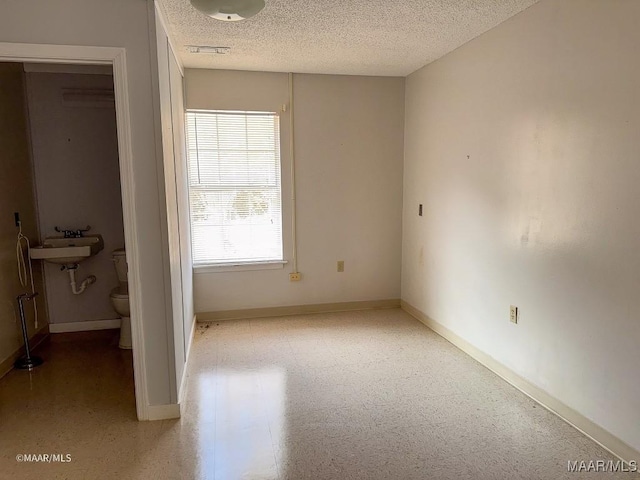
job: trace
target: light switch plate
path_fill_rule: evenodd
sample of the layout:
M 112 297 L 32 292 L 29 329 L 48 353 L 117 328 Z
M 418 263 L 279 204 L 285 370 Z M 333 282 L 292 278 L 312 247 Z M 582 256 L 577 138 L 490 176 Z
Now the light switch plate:
M 513 305 L 511 305 L 510 308 L 510 320 L 512 323 L 517 324 L 518 322 L 519 313 L 517 307 Z

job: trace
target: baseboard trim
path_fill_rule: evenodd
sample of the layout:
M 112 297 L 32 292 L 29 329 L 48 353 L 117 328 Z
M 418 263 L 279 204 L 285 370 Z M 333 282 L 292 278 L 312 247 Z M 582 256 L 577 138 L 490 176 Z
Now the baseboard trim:
M 401 301 L 401 308 L 409 314 L 496 374 L 548 410 L 555 414 L 607 450 L 622 460 L 629 461 L 640 461 L 640 452 L 603 428 L 540 388 L 526 380 L 490 356 L 468 342 L 444 326 L 429 317 L 421 311 L 405 301 Z
M 50 333 L 64 333 L 99 330 L 114 329 L 120 329 L 121 319 L 116 319 L 100 320 L 79 322 L 57 323 L 53 323 L 49 325 Z
M 149 405 L 147 408 L 147 420 L 151 421 L 180 418 L 180 408 L 179 404 L 168 404 L 164 405 Z
M 186 390 L 188 371 L 191 349 L 195 335 L 196 327 L 196 315 L 194 315 L 191 326 L 191 334 L 190 334 L 185 357 L 185 362 L 180 388 L 178 394 L 178 402 L 181 408 L 182 408 L 184 397 Z
M 307 314 L 318 313 L 326 313 L 350 311 L 376 309 L 381 309 L 396 308 L 400 307 L 400 299 L 387 299 L 383 300 L 363 301 L 334 303 L 299 305 L 236 310 L 197 313 L 196 317 L 198 322 L 207 322 L 240 319 L 260 318 Z
M 4 360 L 0 364 L 0 378 L 4 377 L 8 373 L 14 368 L 14 362 L 20 357 L 25 354 L 25 350 L 24 345 L 22 345 L 13 352 Z M 49 337 L 49 325 L 45 324 L 35 332 L 29 340 L 31 350 L 35 350 L 39 346 Z

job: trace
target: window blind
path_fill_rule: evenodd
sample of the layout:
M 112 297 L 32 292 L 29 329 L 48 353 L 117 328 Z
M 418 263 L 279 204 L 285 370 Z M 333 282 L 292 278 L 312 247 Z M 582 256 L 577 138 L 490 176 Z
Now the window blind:
M 241 112 L 188 110 L 186 115 L 189 174 L 189 186 L 194 266 L 251 262 L 278 261 L 283 260 L 282 233 L 280 144 L 278 114 L 269 112 Z

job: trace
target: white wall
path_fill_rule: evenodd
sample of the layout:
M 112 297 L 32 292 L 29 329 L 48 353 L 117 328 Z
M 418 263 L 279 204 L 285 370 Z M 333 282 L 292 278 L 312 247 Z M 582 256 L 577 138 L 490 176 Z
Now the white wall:
M 40 233 L 42 237 L 62 235 L 55 232 L 54 227 L 73 229 L 92 227 L 88 234 L 101 234 L 104 240 L 104 251 L 80 264 L 77 274 L 79 282 L 92 273 L 98 280 L 80 295 L 74 295 L 69 284 L 69 275 L 58 266 L 44 262 L 48 309 L 51 323 L 79 322 L 119 318 L 109 300 L 110 291 L 119 284 L 111 255 L 113 250 L 124 247 L 124 236 L 115 109 L 114 103 L 90 101 L 64 101 L 63 89 L 113 89 L 112 75 L 45 73 L 27 73 L 28 106 Z
M 20 212 L 23 233 L 34 243 L 38 240 L 38 229 L 33 188 L 33 180 L 28 141 L 24 82 L 21 64 L 0 63 L 0 169 L 1 173 L 0 178 L 0 365 L 14 354 L 23 343 L 17 308 L 16 298 L 19 294 L 30 292 L 30 287 L 24 287 L 19 283 L 16 253 L 17 229 L 13 217 L 14 212 Z M 40 295 L 36 298 L 40 328 L 47 325 L 47 313 L 43 280 L 40 265 L 34 263 L 33 268 L 35 288 Z M 34 317 L 31 302 L 25 302 L 25 310 L 29 335 L 34 335 Z M 26 246 L 23 242 L 24 258 L 27 259 Z M 6 373 L 4 368 L 0 368 L 0 376 Z
M 156 38 L 159 80 L 160 114 L 162 133 L 163 166 L 165 174 L 165 187 L 167 199 L 167 211 L 170 257 L 171 290 L 166 295 L 171 300 L 172 320 L 168 326 L 174 341 L 175 364 L 174 366 L 177 390 L 181 385 L 194 323 L 193 276 L 191 256 L 190 224 L 185 143 L 183 83 L 183 76 L 162 20 L 162 16 L 156 6 Z
M 638 197 L 640 135 L 640 65 L 638 61 L 640 2 L 632 0 L 545 0 L 407 78 L 406 104 L 402 298 L 489 355 L 637 449 L 640 449 L 640 384 L 637 380 L 640 331 L 640 274 Z M 509 324 L 509 304 L 521 307 L 520 324 Z M 417 216 L 419 202 L 425 205 L 424 217 Z
M 195 273 L 195 300 L 197 313 L 251 308 L 400 298 L 400 282 L 404 83 L 403 78 L 337 76 L 296 74 L 294 78 L 295 94 L 296 167 L 299 271 L 303 274 L 300 283 L 289 282 L 290 263 L 285 269 L 218 273 Z M 283 104 L 288 104 L 288 74 L 187 69 L 186 76 L 186 108 L 279 111 Z M 289 119 L 288 114 L 282 114 L 280 123 L 283 197 L 283 231 L 285 260 L 291 261 Z M 345 260 L 345 273 L 337 273 L 337 260 Z
M 176 207 L 178 214 L 178 228 L 180 240 L 180 257 L 181 273 L 180 278 L 182 290 L 182 334 L 183 344 L 182 348 L 185 364 L 188 358 L 190 344 L 193 338 L 193 330 L 195 326 L 195 304 L 194 299 L 192 253 L 187 168 L 187 160 L 185 130 L 184 81 L 182 72 L 178 65 L 174 52 L 170 49 L 169 71 L 171 90 L 172 126 L 175 166 L 176 200 Z M 179 386 L 182 378 L 177 377 Z
M 112 0 L 108 2 L 93 0 L 54 0 L 43 2 L 32 0 L 7 0 L 0 3 L 0 42 L 35 43 L 70 45 L 122 47 L 126 48 L 128 83 L 131 113 L 136 212 L 135 217 L 140 240 L 144 245 L 140 259 L 141 299 L 142 304 L 149 403 L 153 405 L 169 404 L 176 388 L 171 382 L 169 366 L 173 361 L 173 340 L 168 337 L 166 304 L 163 300 L 168 268 L 168 244 L 162 240 L 166 228 L 166 210 L 164 202 L 164 180 L 156 147 L 160 132 L 156 130 L 154 105 L 154 89 L 155 51 L 151 49 L 149 24 L 153 24 L 153 7 L 145 0 Z

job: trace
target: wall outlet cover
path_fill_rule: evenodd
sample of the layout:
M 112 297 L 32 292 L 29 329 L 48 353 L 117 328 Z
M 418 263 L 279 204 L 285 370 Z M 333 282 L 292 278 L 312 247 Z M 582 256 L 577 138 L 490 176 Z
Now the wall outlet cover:
M 337 263 L 337 272 L 344 272 L 344 262 L 343 260 L 339 260 Z
M 298 272 L 293 272 L 295 273 L 290 273 L 289 276 L 291 282 L 297 282 L 301 280 L 301 274 Z

